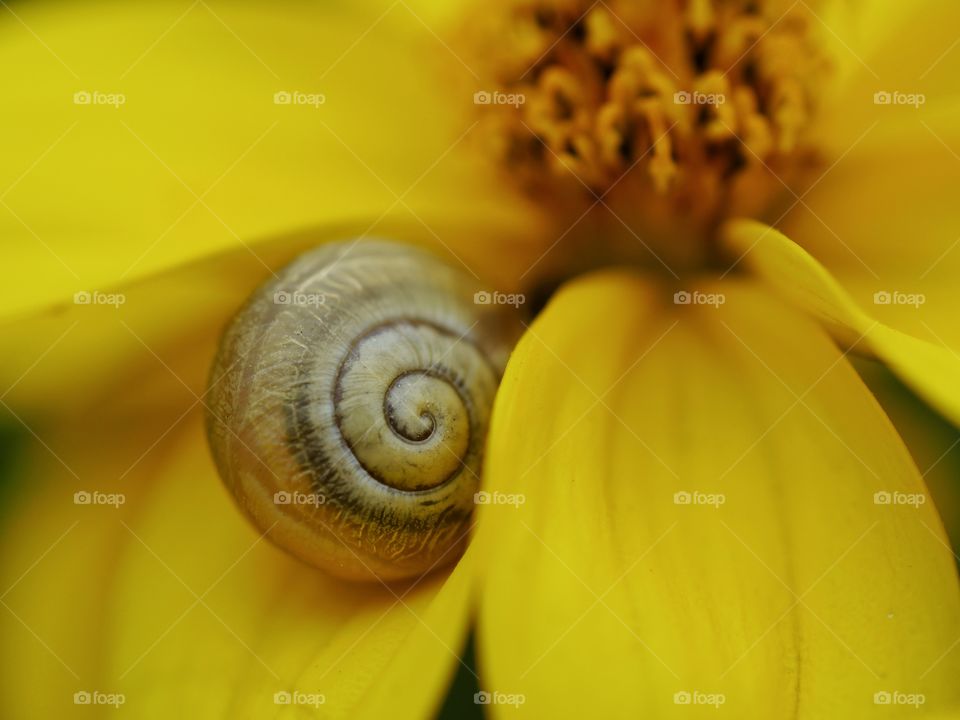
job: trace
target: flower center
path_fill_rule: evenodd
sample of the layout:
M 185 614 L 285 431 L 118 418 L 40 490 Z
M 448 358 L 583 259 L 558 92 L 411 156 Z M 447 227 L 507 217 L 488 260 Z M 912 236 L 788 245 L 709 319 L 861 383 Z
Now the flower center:
M 583 206 L 608 215 L 651 248 L 675 260 L 702 263 L 718 223 L 733 215 L 775 220 L 778 205 L 821 163 L 808 131 L 817 106 L 817 87 L 828 67 L 813 30 L 817 22 L 803 3 L 789 4 L 776 0 L 530 0 L 510 4 L 507 12 L 488 22 L 480 51 L 495 86 L 474 96 L 494 140 L 493 149 L 510 178 L 539 200 L 583 218 Z

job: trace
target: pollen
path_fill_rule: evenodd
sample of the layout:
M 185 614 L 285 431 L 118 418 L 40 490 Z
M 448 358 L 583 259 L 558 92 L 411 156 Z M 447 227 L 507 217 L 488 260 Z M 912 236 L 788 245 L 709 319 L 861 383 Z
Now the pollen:
M 609 206 L 625 224 L 651 235 L 708 235 L 723 218 L 738 214 L 768 219 L 789 190 L 800 187 L 820 161 L 810 133 L 818 103 L 817 89 L 830 66 L 817 38 L 818 22 L 804 3 L 789 4 L 775 0 L 542 0 L 496 4 L 495 18 L 472 34 L 484 36 L 480 54 L 491 85 L 478 104 L 492 151 L 513 182 L 537 198 L 572 208 L 583 202 Z

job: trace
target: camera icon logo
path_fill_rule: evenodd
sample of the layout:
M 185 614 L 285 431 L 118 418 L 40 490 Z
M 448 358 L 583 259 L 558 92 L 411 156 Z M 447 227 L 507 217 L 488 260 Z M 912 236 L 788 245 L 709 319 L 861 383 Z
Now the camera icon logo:
M 474 703 L 480 705 L 489 705 L 492 701 L 492 697 L 490 693 L 485 691 L 481 691 L 474 694 Z
M 84 291 L 79 291 L 74 294 L 73 299 L 75 304 L 80 305 L 86 305 L 91 303 L 92 297 L 90 292 Z
M 479 105 L 488 105 L 492 103 L 492 94 L 487 91 L 476 91 L 473 96 L 473 100 L 474 104 Z
M 92 500 L 92 496 L 90 492 L 86 491 L 76 491 L 73 496 L 74 504 L 79 505 L 87 505 L 91 504 Z
M 474 494 L 474 503 L 477 505 L 483 505 L 490 504 L 491 500 L 491 494 L 486 491 L 480 491 Z
M 690 492 L 686 491 L 679 491 L 673 494 L 673 498 L 674 504 L 681 505 L 687 505 L 691 504 L 692 500 L 692 496 Z
M 474 303 L 478 305 L 488 305 L 492 303 L 492 294 L 487 291 L 479 291 L 474 294 Z
M 290 705 L 292 701 L 292 696 L 290 692 L 286 691 L 279 691 L 274 693 L 273 698 L 274 704 L 279 705 Z
M 878 291 L 874 293 L 873 298 L 874 304 L 879 305 L 890 305 L 892 301 L 892 297 L 890 292 L 886 291 Z
M 680 105 L 689 105 L 692 101 L 692 97 L 690 92 L 684 91 L 679 91 L 674 94 L 674 103 Z
M 883 91 L 879 91 L 874 93 L 874 104 L 879 105 L 890 105 L 892 102 L 892 94 L 889 92 Z
M 287 505 L 291 504 L 292 500 L 292 494 L 287 491 L 277 491 L 274 495 L 274 503 L 277 505 Z
M 690 692 L 686 691 L 678 691 L 673 695 L 673 700 L 676 705 L 690 705 L 692 701 L 692 696 Z
M 890 705 L 892 701 L 892 694 L 887 691 L 880 691 L 874 694 L 874 703 L 877 705 Z
M 893 497 L 891 493 L 887 491 L 879 491 L 873 494 L 873 500 L 874 504 L 879 505 L 888 505 L 892 504 Z
M 290 293 L 285 291 L 276 291 L 274 294 L 274 303 L 280 305 L 287 305 L 291 304 L 292 298 Z
M 273 98 L 274 104 L 279 105 L 290 105 L 292 102 L 292 93 L 285 91 L 279 91 L 274 93 Z
M 90 92 L 86 91 L 78 91 L 73 94 L 73 100 L 74 104 L 79 105 L 87 105 L 91 104 L 92 100 L 92 96 Z
M 92 697 L 90 692 L 84 691 L 80 691 L 73 694 L 73 701 L 75 705 L 89 705 L 92 701 Z
M 673 295 L 674 304 L 681 305 L 689 305 L 692 301 L 692 297 L 690 292 L 686 291 L 678 291 Z

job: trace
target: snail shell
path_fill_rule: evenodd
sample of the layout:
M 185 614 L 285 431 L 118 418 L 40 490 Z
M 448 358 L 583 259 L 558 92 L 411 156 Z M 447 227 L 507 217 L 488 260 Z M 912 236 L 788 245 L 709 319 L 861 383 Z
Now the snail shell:
M 218 471 L 242 508 L 274 542 L 302 560 L 345 578 L 390 580 L 418 576 L 458 558 L 466 544 L 490 413 L 499 379 L 518 332 L 519 321 L 499 307 L 475 303 L 476 284 L 463 273 L 422 250 L 398 244 L 367 240 L 326 245 L 302 255 L 251 297 L 225 330 L 210 379 L 207 430 Z

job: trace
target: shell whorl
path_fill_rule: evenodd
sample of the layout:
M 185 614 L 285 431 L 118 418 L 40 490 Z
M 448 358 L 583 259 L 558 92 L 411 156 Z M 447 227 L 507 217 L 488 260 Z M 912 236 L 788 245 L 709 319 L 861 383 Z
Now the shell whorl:
M 302 255 L 250 298 L 225 331 L 210 380 L 208 426 L 213 455 L 222 478 L 256 525 L 278 544 L 301 559 L 338 575 L 358 579 L 414 577 L 457 558 L 465 543 L 479 478 L 485 436 L 499 377 L 516 336 L 517 321 L 499 308 L 474 304 L 475 285 L 466 275 L 424 251 L 379 240 L 329 244 Z

